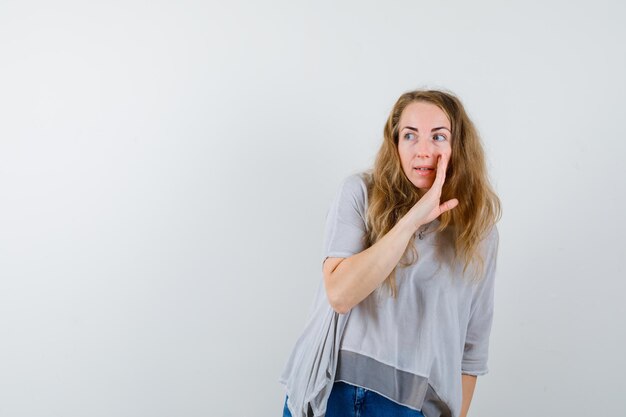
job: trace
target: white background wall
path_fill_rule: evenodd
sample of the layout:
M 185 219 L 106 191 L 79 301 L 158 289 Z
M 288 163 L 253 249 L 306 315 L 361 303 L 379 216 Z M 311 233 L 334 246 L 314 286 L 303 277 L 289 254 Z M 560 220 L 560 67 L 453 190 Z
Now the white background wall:
M 191 1 L 23 2 L 2 0 L 0 12 L 0 416 L 236 416 L 281 416 L 285 392 L 276 380 L 304 323 L 321 275 L 322 232 L 327 208 L 342 178 L 373 163 L 386 116 L 400 93 L 418 87 L 447 88 L 461 97 L 483 136 L 493 180 L 504 207 L 489 374 L 479 378 L 470 416 L 576 416 L 623 415 L 626 330 L 624 216 L 626 139 L 623 132 L 626 61 L 624 50 L 626 7 L 622 1 L 425 2 L 409 1 L 251 1 L 209 2 Z

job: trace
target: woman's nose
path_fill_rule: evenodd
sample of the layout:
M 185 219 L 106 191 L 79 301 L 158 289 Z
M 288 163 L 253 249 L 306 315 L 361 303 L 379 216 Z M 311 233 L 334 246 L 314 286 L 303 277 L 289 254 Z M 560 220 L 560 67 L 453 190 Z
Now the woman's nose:
M 423 141 L 419 141 L 416 145 L 415 151 L 418 158 L 428 158 L 433 156 L 433 146 L 427 141 L 425 141 L 421 140 Z

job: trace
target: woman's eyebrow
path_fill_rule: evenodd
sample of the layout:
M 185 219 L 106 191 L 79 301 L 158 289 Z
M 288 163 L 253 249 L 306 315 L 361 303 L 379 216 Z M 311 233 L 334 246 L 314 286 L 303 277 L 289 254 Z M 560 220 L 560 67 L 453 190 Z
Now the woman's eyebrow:
M 444 129 L 448 130 L 451 133 L 450 129 L 444 126 L 440 126 L 442 127 L 438 127 L 431 129 L 431 132 L 433 132 L 437 130 Z M 416 132 L 419 132 L 417 128 L 410 126 L 406 126 L 402 129 L 407 129 L 412 130 Z

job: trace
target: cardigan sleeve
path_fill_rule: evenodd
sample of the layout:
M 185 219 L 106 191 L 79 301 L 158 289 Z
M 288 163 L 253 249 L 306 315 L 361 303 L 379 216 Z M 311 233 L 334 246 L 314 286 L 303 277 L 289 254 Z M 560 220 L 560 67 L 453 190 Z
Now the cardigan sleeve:
M 327 212 L 324 234 L 324 241 L 322 263 L 328 257 L 340 257 L 345 258 L 361 252 L 366 249 L 365 245 L 366 233 L 366 221 L 367 189 L 364 180 L 360 174 L 352 174 L 342 181 Z
M 473 290 L 472 298 L 462 361 L 462 373 L 475 376 L 487 374 L 489 370 L 487 364 L 488 357 L 489 339 L 492 325 L 494 306 L 494 288 L 499 235 L 496 226 L 494 226 L 485 241 L 484 264 L 484 275 L 482 279 Z

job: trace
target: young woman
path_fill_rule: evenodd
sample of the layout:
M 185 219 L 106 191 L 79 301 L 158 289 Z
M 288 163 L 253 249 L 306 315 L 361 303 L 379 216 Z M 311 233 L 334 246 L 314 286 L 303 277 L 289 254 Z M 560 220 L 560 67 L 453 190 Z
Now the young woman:
M 348 176 L 341 184 L 327 215 L 323 259 L 323 277 L 309 322 L 294 349 L 280 379 L 288 391 L 282 416 L 295 417 L 393 416 L 465 417 L 472 398 L 477 376 L 487 373 L 488 345 L 493 313 L 494 280 L 498 240 L 496 223 L 500 215 L 500 202 L 489 183 L 483 149 L 477 132 L 458 98 L 444 91 L 418 90 L 403 94 L 395 104 L 385 126 L 383 142 L 372 169 Z

